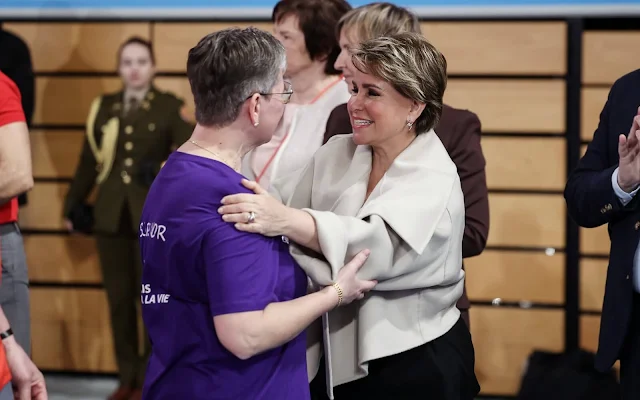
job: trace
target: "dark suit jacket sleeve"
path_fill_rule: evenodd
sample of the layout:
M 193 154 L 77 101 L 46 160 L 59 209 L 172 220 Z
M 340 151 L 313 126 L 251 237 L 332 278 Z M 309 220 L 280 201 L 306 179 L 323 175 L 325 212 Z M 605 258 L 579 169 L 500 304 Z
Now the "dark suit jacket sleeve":
M 94 156 L 88 141 L 85 136 L 85 138 L 77 169 L 73 179 L 70 185 L 68 193 L 65 200 L 63 215 L 67 217 L 73 208 L 84 202 L 95 185 L 95 181 L 98 173 L 96 168 L 97 164 Z
M 485 249 L 489 230 L 489 207 L 485 168 L 486 163 L 481 146 L 481 122 L 474 113 L 467 111 L 458 111 L 458 121 L 454 127 L 453 138 L 459 142 L 451 145 L 450 156 L 457 166 L 465 201 L 465 228 L 463 240 L 463 258 L 479 255 Z
M 611 159 L 609 152 L 609 146 L 611 139 L 610 134 L 615 134 L 609 132 L 609 117 L 611 110 L 615 108 L 617 94 L 623 89 L 616 83 L 611 89 L 606 103 L 600 115 L 600 120 L 597 128 L 584 156 L 580 160 L 576 169 L 571 173 L 566 185 L 564 194 L 569 214 L 581 227 L 595 227 L 608 223 L 619 215 L 624 208 L 616 196 L 611 181 L 612 175 L 618 165 L 618 159 Z M 632 202 L 626 207 L 633 207 L 637 202 Z M 605 209 L 610 204 L 611 210 Z

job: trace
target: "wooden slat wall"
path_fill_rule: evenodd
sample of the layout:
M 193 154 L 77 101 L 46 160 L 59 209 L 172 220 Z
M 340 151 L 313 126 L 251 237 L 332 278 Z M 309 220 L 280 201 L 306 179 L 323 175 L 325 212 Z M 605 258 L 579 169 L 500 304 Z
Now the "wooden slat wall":
M 482 141 L 486 161 L 487 182 L 490 190 L 490 232 L 487 250 L 481 255 L 466 261 L 468 293 L 472 301 L 487 302 L 497 299 L 507 302 L 528 302 L 562 305 L 564 301 L 564 275 L 565 257 L 562 251 L 544 252 L 546 248 L 563 249 L 565 245 L 564 226 L 565 208 L 561 193 L 566 177 L 566 141 L 561 135 L 565 133 L 565 79 L 548 77 L 566 74 L 566 24 L 559 22 L 433 22 L 423 24 L 423 31 L 447 57 L 451 77 L 444 101 L 455 107 L 469 109 L 479 115 L 485 135 Z M 517 309 L 474 305 L 471 312 L 472 333 L 476 350 L 476 369 L 483 393 L 512 395 L 517 392 L 522 371 L 527 357 L 534 348 L 561 351 L 564 347 L 564 311 L 552 309 Z M 485 76 L 481 78 L 456 78 L 455 75 Z
M 582 63 L 583 79 L 583 83 L 588 84 L 599 84 L 610 85 L 621 76 L 638 68 L 640 64 L 640 54 L 633 51 L 640 39 L 640 30 L 636 31 L 588 31 L 583 34 L 583 58 Z
M 467 108 L 479 115 L 484 132 L 492 133 L 482 139 L 490 197 L 490 232 L 487 249 L 481 256 L 466 260 L 468 294 L 472 301 L 489 302 L 495 299 L 515 303 L 523 301 L 560 305 L 564 303 L 564 270 L 565 258 L 563 252 L 547 253 L 537 248 L 565 248 L 564 227 L 565 209 L 560 193 L 566 177 L 566 141 L 553 135 L 565 132 L 565 83 L 563 79 L 523 79 L 519 76 L 565 75 L 566 71 L 566 25 L 562 23 L 462 22 L 450 23 L 425 23 L 423 31 L 447 57 L 450 74 L 504 76 L 492 79 L 450 79 L 445 98 L 447 103 L 459 108 Z M 561 352 L 564 347 L 564 312 L 560 310 L 498 308 L 474 305 L 471 312 L 473 338 L 476 351 L 476 371 L 484 394 L 512 395 L 517 392 L 527 357 L 535 348 Z M 557 194 L 526 194 L 508 193 L 519 190 L 559 192 Z M 527 134 L 549 135 L 533 137 Z
M 640 30 L 613 31 L 609 30 L 593 30 L 583 33 L 581 128 L 581 139 L 583 143 L 581 154 L 585 153 L 598 126 L 600 114 L 607 100 L 611 85 L 622 76 L 638 68 L 640 64 L 640 56 L 633 51 L 640 37 Z M 599 332 L 600 318 L 598 314 L 602 307 L 610 247 L 610 241 L 606 225 L 600 227 L 580 230 L 580 303 L 583 313 L 580 319 L 580 342 L 582 347 L 592 351 L 596 351 Z
M 35 72 L 111 72 L 115 70 L 117 62 L 115 55 L 121 43 L 129 37 L 134 35 L 149 39 L 150 35 L 150 24 L 146 23 L 46 23 L 33 23 L 7 24 L 7 29 L 19 34 L 30 46 Z
M 565 137 L 567 28 L 564 22 L 430 22 L 423 25 L 424 32 L 447 57 L 451 76 L 444 100 L 453 107 L 468 108 L 479 115 L 486 135 L 483 139 L 491 206 L 491 225 L 488 250 L 467 262 L 469 295 L 473 301 L 486 302 L 498 298 L 510 302 L 534 302 L 561 306 L 564 302 L 565 207 L 561 192 L 566 178 L 566 146 Z M 109 23 L 105 22 L 25 23 L 4 23 L 4 28 L 20 35 L 31 45 L 37 78 L 36 128 L 32 136 L 36 185 L 20 218 L 23 229 L 48 233 L 25 235 L 31 280 L 35 282 L 52 282 L 58 287 L 32 287 L 33 320 L 34 332 L 34 359 L 43 369 L 115 372 L 105 295 L 101 289 L 79 289 L 71 284 L 101 282 L 100 272 L 92 238 L 57 234 L 62 230 L 61 209 L 69 178 L 73 175 L 83 136 L 82 126 L 92 97 L 118 88 L 118 80 L 103 73 L 114 72 L 117 44 L 132 34 L 150 38 L 154 44 L 159 72 L 172 74 L 158 78 L 156 84 L 183 97 L 192 108 L 193 103 L 184 73 L 187 52 L 205 33 L 236 23 Z M 564 347 L 564 313 L 563 309 L 507 308 L 475 305 L 472 310 L 472 334 L 476 349 L 477 371 L 484 393 L 512 395 L 516 393 L 527 356 L 535 349 L 561 351 Z M 600 281 L 594 280 L 584 284 L 595 289 Z M 271 30 L 270 24 L 260 23 L 260 28 Z M 594 303 L 592 296 L 586 296 L 588 304 Z

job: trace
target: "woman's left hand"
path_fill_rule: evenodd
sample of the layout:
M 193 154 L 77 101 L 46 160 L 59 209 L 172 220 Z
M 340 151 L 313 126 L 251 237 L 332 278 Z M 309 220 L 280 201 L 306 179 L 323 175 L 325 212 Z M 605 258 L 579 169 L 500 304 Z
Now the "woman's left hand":
M 222 200 L 222 206 L 218 209 L 218 213 L 222 215 L 222 219 L 227 222 L 234 223 L 237 230 L 248 232 L 259 233 L 265 236 L 275 236 L 283 234 L 283 228 L 286 223 L 287 207 L 270 195 L 267 191 L 260 187 L 258 183 L 244 179 L 242 181 L 243 186 L 253 191 L 256 194 L 250 194 L 242 193 L 226 196 Z

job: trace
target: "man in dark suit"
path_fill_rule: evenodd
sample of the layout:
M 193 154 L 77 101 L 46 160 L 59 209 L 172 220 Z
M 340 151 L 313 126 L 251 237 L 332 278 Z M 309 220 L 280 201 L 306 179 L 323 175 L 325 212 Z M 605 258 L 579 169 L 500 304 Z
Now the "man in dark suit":
M 463 241 L 463 258 L 479 255 L 485 248 L 489 227 L 489 208 L 485 169 L 486 164 L 481 147 L 481 123 L 474 113 L 444 105 L 441 117 L 436 127 L 435 131 L 457 167 L 465 200 L 465 229 Z M 352 67 L 348 48 L 368 39 L 405 31 L 421 33 L 419 19 L 406 9 L 390 3 L 373 3 L 353 9 L 342 17 L 337 26 L 338 40 L 342 51 L 335 62 L 335 68 L 342 71 L 345 79 L 349 83 Z M 327 122 L 324 140 L 324 144 L 333 136 L 339 134 L 349 134 L 353 132 L 346 103 L 335 108 L 331 113 Z M 470 305 L 466 292 L 466 283 L 465 289 L 457 304 L 467 325 L 470 324 L 468 312 Z
M 589 228 L 607 224 L 611 241 L 610 257 L 601 320 L 598 350 L 595 367 L 602 372 L 609 370 L 618 358 L 621 362 L 621 385 L 624 399 L 640 399 L 640 311 L 640 255 L 637 251 L 640 239 L 640 205 L 637 193 L 640 185 L 640 69 L 619 78 L 611 88 L 608 99 L 600 115 L 600 120 L 592 141 L 577 167 L 570 175 L 564 193 L 570 215 L 580 226 Z

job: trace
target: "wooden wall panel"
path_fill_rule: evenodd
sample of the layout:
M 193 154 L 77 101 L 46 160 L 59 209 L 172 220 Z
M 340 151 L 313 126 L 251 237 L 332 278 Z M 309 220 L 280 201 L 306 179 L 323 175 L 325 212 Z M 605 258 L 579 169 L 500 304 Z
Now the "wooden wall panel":
M 564 347 L 564 312 L 559 310 L 515 309 L 492 307 L 482 307 L 476 306 L 471 309 L 471 331 L 475 349 L 476 361 L 476 373 L 482 389 L 482 393 L 501 395 L 515 395 L 518 390 L 525 364 L 530 354 L 535 350 L 562 351 Z
M 482 131 L 512 133 L 524 132 L 545 133 L 563 133 L 565 128 L 565 91 L 563 82 L 554 80 L 547 81 L 450 79 L 445 96 L 445 102 L 457 108 L 470 109 L 478 115 L 482 123 Z M 162 77 L 156 79 L 157 86 L 165 90 L 172 90 L 187 101 L 188 105 L 193 108 L 193 102 L 189 84 L 187 78 L 177 77 Z M 536 117 L 532 118 L 533 113 Z
M 640 31 L 588 31 L 583 34 L 583 50 L 582 71 L 583 83 L 592 84 L 610 84 L 614 82 L 622 76 L 637 69 L 640 64 L 640 54 L 636 51 L 638 42 L 640 42 Z
M 30 137 L 32 156 L 33 177 L 37 178 L 69 178 L 73 176 L 75 172 L 84 140 L 84 131 L 80 130 L 44 130 L 34 129 L 30 131 Z
M 607 224 L 594 228 L 580 228 L 580 253 L 586 255 L 608 255 L 610 248 L 610 239 L 608 233 L 608 226 Z
M 187 112 L 194 116 L 195 121 L 195 109 L 193 97 L 189 83 L 187 78 L 173 77 L 160 77 L 155 80 L 156 86 L 161 90 L 170 91 L 177 96 L 184 100 L 188 111 Z
M 30 281 L 41 282 L 70 283 L 101 283 L 102 279 L 94 237 L 75 235 L 24 235 L 25 252 L 27 256 L 27 261 Z
M 580 262 L 580 302 L 581 310 L 588 311 L 600 311 L 602 307 L 606 280 L 606 276 L 608 264 L 608 260 L 582 258 Z
M 111 23 L 96 22 L 52 23 L 41 22 L 37 23 L 4 23 L 4 28 L 19 35 L 27 42 L 32 55 L 35 72 L 76 72 L 115 71 L 117 67 L 117 53 L 120 45 L 131 36 L 138 36 L 149 39 L 150 24 L 146 22 L 138 23 L 115 22 Z
M 153 39 L 156 53 L 157 62 L 157 66 L 160 71 L 182 72 L 186 72 L 186 66 L 188 51 L 193 47 L 205 36 L 210 33 L 230 27 L 239 27 L 254 26 L 272 32 L 272 23 L 263 23 L 238 22 L 212 23 L 176 23 L 168 22 L 166 23 L 157 23 L 154 27 Z
M 517 133 L 521 132 L 542 133 L 563 133 L 565 129 L 565 82 L 561 80 L 531 80 L 485 79 L 481 80 L 467 79 L 450 79 L 444 97 L 446 103 L 457 108 L 469 109 L 479 115 L 483 131 L 492 132 Z
M 102 290 L 94 289 L 31 288 L 32 350 L 34 362 L 40 369 L 112 373 L 116 371 L 106 296 Z
M 38 124 L 67 125 L 72 124 L 80 124 L 84 125 L 93 99 L 102 94 L 120 90 L 121 84 L 119 78 L 104 78 L 56 77 L 37 77 L 36 82 L 36 102 L 33 123 Z
M 452 74 L 561 74 L 566 74 L 567 36 L 567 28 L 565 22 L 495 22 L 428 22 L 422 24 L 423 33 L 447 58 L 448 72 Z
M 595 131 L 597 129 L 600 117 L 600 114 L 606 102 L 608 96 L 609 90 L 608 88 L 583 88 L 581 92 L 581 97 L 582 101 L 581 106 L 581 139 L 584 141 L 591 141 Z
M 27 205 L 21 208 L 19 216 L 20 224 L 23 229 L 60 230 L 65 230 L 62 216 L 64 200 L 68 189 L 68 183 L 36 182 L 32 190 L 29 194 L 29 200 Z
M 580 317 L 580 346 L 586 350 L 595 352 L 597 349 L 599 333 L 600 316 L 584 315 Z
M 466 280 L 467 292 L 471 300 L 484 301 L 490 301 L 497 298 L 510 302 L 525 301 L 553 304 L 564 304 L 564 288 L 565 282 L 564 275 L 565 255 L 558 252 L 551 256 L 547 256 L 544 252 L 524 252 L 485 250 L 482 254 L 465 260 Z
M 520 23 L 506 22 L 489 24 L 480 22 L 446 23 L 435 22 L 423 24 L 423 30 L 426 36 L 447 55 L 450 73 L 469 74 L 564 74 L 566 70 L 566 24 L 560 22 L 546 23 Z M 153 38 L 157 54 L 158 68 L 163 71 L 185 71 L 187 51 L 207 34 L 231 26 L 256 26 L 272 33 L 272 24 L 267 23 L 229 22 L 225 23 L 159 23 L 155 25 Z
M 564 138 L 513 138 L 483 137 L 482 146 L 487 163 L 486 168 L 487 184 L 490 189 L 517 189 L 550 190 L 563 190 L 566 182 L 566 142 Z
M 488 245 L 499 246 L 526 246 L 560 248 L 565 248 L 565 227 L 564 223 L 566 208 L 562 195 L 542 195 L 534 194 L 528 195 L 495 193 L 489 195 L 490 211 L 490 228 L 488 240 Z

